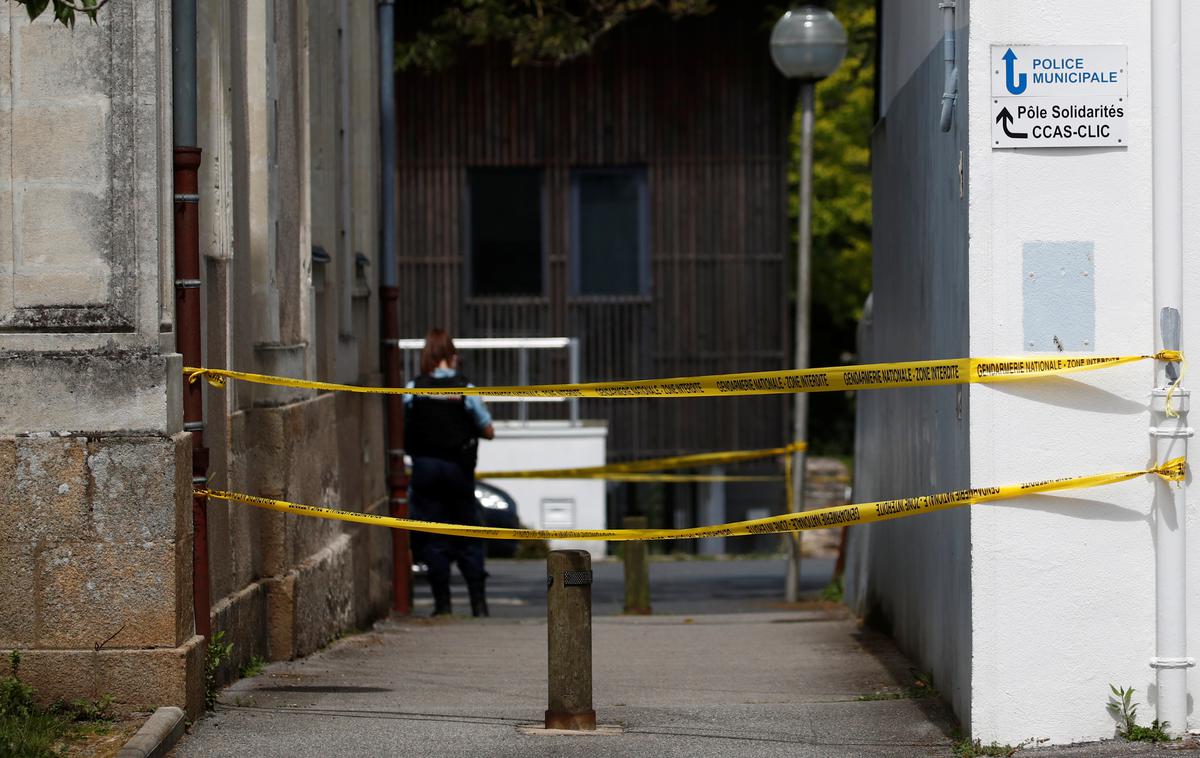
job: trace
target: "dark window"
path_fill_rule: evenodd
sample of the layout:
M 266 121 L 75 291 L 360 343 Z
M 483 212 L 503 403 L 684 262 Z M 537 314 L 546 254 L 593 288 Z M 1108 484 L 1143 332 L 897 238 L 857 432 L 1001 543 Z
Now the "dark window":
M 645 171 L 639 168 L 583 169 L 574 172 L 572 178 L 572 219 L 573 292 L 580 295 L 642 295 L 649 291 L 649 276 Z
M 543 290 L 542 203 L 542 177 L 539 169 L 480 169 L 469 172 L 470 258 L 471 291 L 474 296 L 518 296 L 541 295 Z

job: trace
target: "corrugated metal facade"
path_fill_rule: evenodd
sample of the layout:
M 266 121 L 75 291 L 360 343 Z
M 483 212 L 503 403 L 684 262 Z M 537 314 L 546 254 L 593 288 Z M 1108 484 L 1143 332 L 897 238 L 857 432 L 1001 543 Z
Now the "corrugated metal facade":
M 769 17 L 760 3 L 727 3 L 710 16 L 673 21 L 658 13 L 634 20 L 603 39 L 589 59 L 558 67 L 510 67 L 505 49 L 475 48 L 463 51 L 456 64 L 436 74 L 405 72 L 398 77 L 401 332 L 418 337 L 432 324 L 444 325 L 456 336 L 576 336 L 582 340 L 582 377 L 586 381 L 777 369 L 787 364 L 787 137 L 794 94 L 768 60 Z M 647 179 L 651 284 L 647 296 L 573 297 L 570 287 L 570 179 L 572 168 L 643 166 Z M 541 297 L 472 298 L 467 287 L 467 178 L 471 168 L 536 167 L 543 171 L 545 290 Z M 611 459 L 683 452 L 775 445 L 785 440 L 788 408 L 786 397 L 736 399 L 584 401 L 583 416 L 609 420 Z M 478 383 L 516 382 L 515 356 L 468 356 L 465 372 Z M 566 381 L 566 356 L 533 356 L 531 381 Z M 429 10 L 398 5 L 398 39 L 407 38 Z M 562 415 L 562 406 L 533 407 L 533 418 Z M 502 418 L 513 409 L 497 407 Z

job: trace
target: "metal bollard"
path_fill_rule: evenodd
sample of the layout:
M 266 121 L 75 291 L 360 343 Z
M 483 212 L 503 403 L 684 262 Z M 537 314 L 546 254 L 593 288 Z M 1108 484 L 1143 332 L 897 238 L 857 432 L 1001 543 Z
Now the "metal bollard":
M 641 540 L 624 542 L 622 546 L 623 552 L 625 600 L 624 609 L 625 614 L 647 615 L 651 614 L 648 568 L 647 543 Z M 646 529 L 649 520 L 645 517 L 625 517 L 622 523 L 623 527 L 629 529 Z
M 596 731 L 596 720 L 592 699 L 591 583 L 592 577 L 590 552 L 582 550 L 554 550 L 549 553 L 547 561 L 548 582 L 548 708 L 545 714 L 545 729 Z

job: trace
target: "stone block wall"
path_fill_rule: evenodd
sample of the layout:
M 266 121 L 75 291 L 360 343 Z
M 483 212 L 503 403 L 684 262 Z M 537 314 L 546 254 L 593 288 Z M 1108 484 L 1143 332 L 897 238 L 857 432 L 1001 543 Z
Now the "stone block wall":
M 45 699 L 111 696 L 118 711 L 177 704 L 197 716 L 203 704 L 205 640 L 194 635 L 190 436 L 182 427 L 181 357 L 175 352 L 174 310 L 170 0 L 108 3 L 91 23 L 67 30 L 45 18 L 31 25 L 19 4 L 0 4 L 0 652 L 22 651 L 22 676 Z M 378 185 L 377 54 L 373 2 L 257 3 L 208 0 L 198 7 L 198 134 L 202 155 L 199 204 L 206 365 L 378 385 Z M 390 536 L 385 530 L 293 517 L 214 500 L 207 506 L 212 627 L 235 646 L 224 672 L 229 679 L 254 655 L 281 660 L 305 654 L 387 612 L 390 598 Z M 223 391 L 204 389 L 210 486 L 358 510 L 385 509 L 383 407 L 381 399 L 234 385 Z M 315 246 L 329 253 L 331 264 L 313 264 Z
M 383 529 L 282 514 L 240 504 L 214 501 L 209 504 L 209 542 L 215 629 L 223 629 L 234 646 L 228 676 L 255 655 L 272 660 L 284 660 L 311 653 L 345 631 L 365 625 L 387 613 L 390 601 L 390 533 Z M 235 413 L 229 420 L 232 444 L 228 480 L 230 489 L 291 501 L 361 511 L 385 512 L 386 500 L 379 453 L 383 451 L 382 402 L 377 398 L 327 394 L 305 401 Z
M 42 700 L 112 697 L 117 711 L 176 704 L 196 714 L 203 701 L 202 640 L 193 634 L 190 439 L 182 432 L 179 355 L 174 354 L 172 272 L 169 1 L 111 3 L 91 22 L 67 31 L 48 16 L 32 24 L 19 4 L 0 6 L 0 652 L 21 651 L 21 675 Z
M 0 500 L 7 505 L 0 534 L 0 647 L 22 652 L 22 678 L 34 686 L 42 700 L 112 697 L 117 708 L 136 710 L 151 705 L 188 703 L 189 689 L 202 681 L 191 601 L 191 515 L 186 463 L 191 449 L 187 435 L 153 438 L 38 433 L 0 438 Z M 137 669 L 144 664 L 164 675 L 153 680 Z M 166 502 L 171 508 L 151 507 Z
M 377 54 L 374 4 L 349 2 L 251 4 L 219 0 L 199 6 L 199 135 L 205 158 L 201 168 L 201 249 L 205 258 L 206 360 L 209 365 L 368 385 L 380 385 L 378 326 L 378 185 Z M 281 514 L 214 500 L 207 506 L 213 629 L 223 631 L 234 649 L 221 674 L 228 681 L 253 655 L 278 661 L 310 653 L 341 634 L 386 614 L 390 603 L 390 535 L 386 530 Z M 383 512 L 386 507 L 383 407 L 381 398 L 236 384 L 222 390 L 206 388 L 206 418 L 212 487 L 345 509 Z M 316 247 L 331 258 L 326 264 L 313 260 Z

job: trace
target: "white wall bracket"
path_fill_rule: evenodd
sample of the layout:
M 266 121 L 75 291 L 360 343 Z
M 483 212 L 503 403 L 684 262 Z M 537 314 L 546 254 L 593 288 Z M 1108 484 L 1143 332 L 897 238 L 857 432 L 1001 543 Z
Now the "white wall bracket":
M 1150 660 L 1150 667 L 1158 669 L 1168 669 L 1189 668 L 1195 666 L 1195 659 L 1191 657 L 1181 658 L 1166 658 L 1152 657 Z

